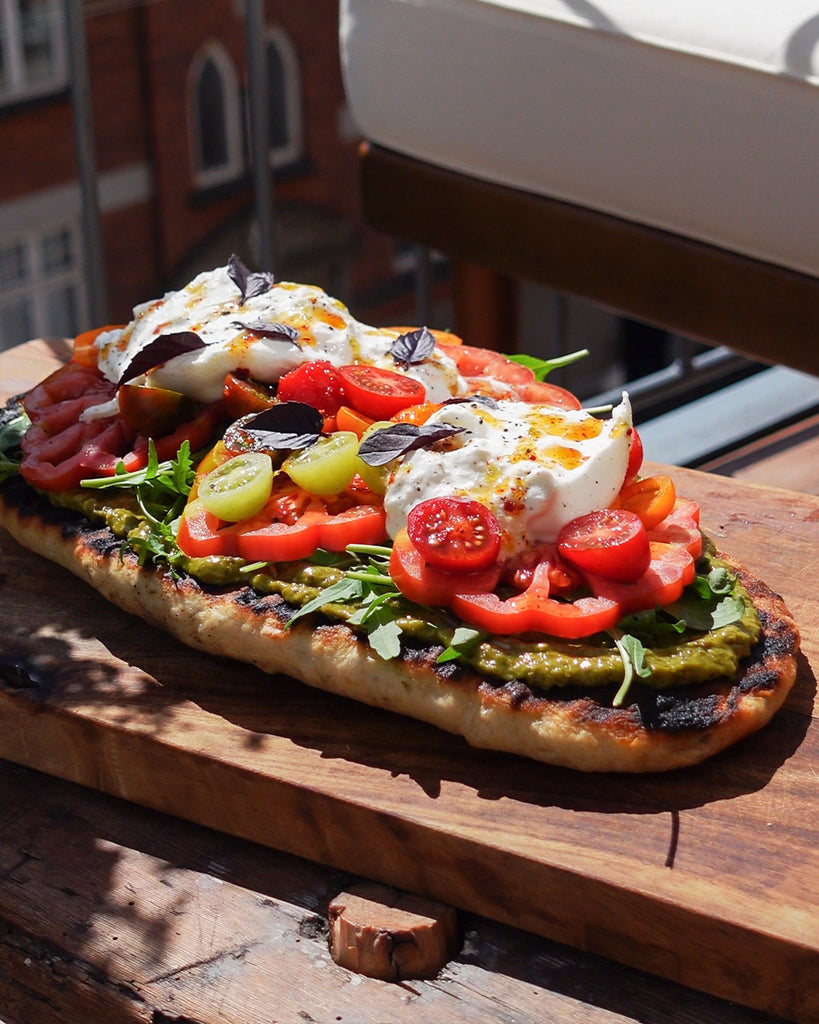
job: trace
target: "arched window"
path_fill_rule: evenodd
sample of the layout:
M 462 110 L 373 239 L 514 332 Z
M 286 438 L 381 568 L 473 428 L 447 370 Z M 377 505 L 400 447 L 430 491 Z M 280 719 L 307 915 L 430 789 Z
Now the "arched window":
M 303 152 L 303 134 L 300 73 L 297 55 L 288 35 L 279 26 L 268 29 L 266 48 L 267 79 L 270 122 L 270 159 L 273 167 L 279 167 L 292 163 L 300 158 Z
M 242 122 L 237 75 L 231 57 L 220 43 L 209 43 L 199 52 L 191 67 L 189 83 L 189 120 L 194 182 L 204 189 L 238 178 L 244 168 L 242 137 Z

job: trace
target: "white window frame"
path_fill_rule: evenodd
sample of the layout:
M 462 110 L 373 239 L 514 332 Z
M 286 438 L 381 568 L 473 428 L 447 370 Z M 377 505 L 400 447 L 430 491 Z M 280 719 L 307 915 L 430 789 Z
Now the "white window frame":
M 246 169 L 243 145 L 241 103 L 238 79 L 233 61 L 224 46 L 219 42 L 211 41 L 199 50 L 190 67 L 188 79 L 188 114 L 189 140 L 193 181 L 198 188 L 211 188 L 236 179 Z M 203 69 L 211 62 L 219 74 L 223 89 L 225 116 L 224 131 L 227 149 L 227 158 L 224 164 L 206 169 L 199 164 L 201 112 L 199 108 L 199 85 Z
M 5 84 L 0 83 L 0 106 L 60 91 L 68 85 L 67 55 L 67 42 L 61 0 L 45 0 L 48 23 L 51 27 L 51 42 L 53 62 L 51 75 L 38 82 L 27 82 L 24 54 L 19 0 L 0 0 L 0 16 L 4 30 L 0 35 L 0 44 L 2 48 L 3 65 L 8 79 Z
M 269 26 L 266 33 L 266 41 L 265 60 L 267 60 L 267 47 L 272 46 L 276 48 L 280 57 L 284 74 L 284 103 L 287 122 L 287 143 L 283 146 L 275 147 L 271 146 L 269 156 L 271 167 L 278 168 L 292 163 L 301 158 L 304 150 L 304 136 L 300 65 L 296 50 L 288 34 L 280 26 Z
M 78 325 L 83 321 L 86 299 L 82 269 L 83 265 L 82 241 L 79 220 L 73 219 L 46 222 L 0 236 L 0 249 L 19 243 L 24 247 L 27 253 L 29 273 L 25 280 L 0 292 L 0 305 L 10 300 L 24 299 L 28 304 L 32 319 L 32 337 L 54 337 L 48 321 L 47 295 L 57 287 L 67 286 L 73 288 Z M 56 273 L 47 273 L 42 262 L 41 244 L 46 237 L 61 231 L 67 231 L 71 237 L 73 260 L 70 267 Z M 0 351 L 30 339 L 20 338 L 5 338 L 0 335 Z

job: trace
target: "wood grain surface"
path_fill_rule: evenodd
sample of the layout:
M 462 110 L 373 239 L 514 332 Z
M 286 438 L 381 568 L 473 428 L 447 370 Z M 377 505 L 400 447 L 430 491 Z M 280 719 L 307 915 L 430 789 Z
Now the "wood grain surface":
M 765 731 L 702 766 L 670 775 L 589 777 L 467 747 L 462 741 L 426 726 L 187 649 L 117 610 L 69 574 L 18 548 L 5 533 L 0 534 L 0 757 L 311 860 L 406 889 L 790 1020 L 819 1022 L 819 731 L 816 724 L 816 667 L 819 663 L 819 498 L 675 469 L 679 490 L 701 502 L 704 529 L 784 595 L 804 634 L 797 684 L 777 718 Z M 61 352 L 40 342 L 0 355 L 0 381 L 10 393 L 39 378 Z

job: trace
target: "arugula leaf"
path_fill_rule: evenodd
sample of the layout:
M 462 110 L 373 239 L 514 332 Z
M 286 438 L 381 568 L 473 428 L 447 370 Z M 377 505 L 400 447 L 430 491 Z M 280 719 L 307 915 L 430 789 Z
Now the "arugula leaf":
M 616 630 L 609 631 L 622 658 L 624 667 L 624 679 L 612 702 L 614 707 L 620 707 L 624 703 L 626 696 L 635 676 L 646 678 L 651 675 L 651 670 L 645 663 L 645 648 L 640 640 L 631 634 L 623 634 Z
M 507 355 L 506 358 L 512 361 L 528 367 L 534 371 L 537 381 L 543 381 L 551 371 L 571 364 L 580 359 L 589 355 L 589 349 L 581 349 L 569 354 L 551 359 L 545 360 L 526 354 Z
M 737 597 L 728 596 L 717 604 L 712 614 L 712 629 L 718 629 L 731 624 L 740 620 L 744 612 L 745 607 L 743 602 Z
M 368 642 L 377 654 L 386 661 L 399 656 L 401 652 L 400 639 L 402 631 L 398 623 L 393 619 L 389 619 L 378 623 L 372 628 L 368 629 Z
M 183 442 L 175 459 L 159 462 L 153 440 L 149 440 L 147 465 L 139 471 L 126 472 L 120 463 L 114 476 L 82 480 L 81 486 L 94 489 L 120 488 L 133 490 L 144 523 L 129 534 L 127 544 L 136 552 L 140 566 L 149 561 L 155 564 L 166 562 L 174 574 L 183 557 L 176 543 L 178 521 L 194 480 L 195 470 L 188 440 Z
M 437 662 L 441 664 L 456 660 L 462 656 L 471 652 L 485 638 L 486 634 L 479 630 L 463 626 L 455 629 L 449 646 L 437 657 Z
M 364 586 L 362 582 L 345 576 L 341 579 L 325 588 L 314 598 L 301 607 L 290 619 L 287 624 L 287 629 L 295 621 L 318 610 L 331 603 L 345 603 L 357 601 L 361 598 L 364 592 Z

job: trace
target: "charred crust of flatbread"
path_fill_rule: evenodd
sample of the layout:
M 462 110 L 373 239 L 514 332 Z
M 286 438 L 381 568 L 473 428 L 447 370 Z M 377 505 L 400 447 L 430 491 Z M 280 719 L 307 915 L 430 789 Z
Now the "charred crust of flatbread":
M 491 680 L 453 662 L 437 664 L 442 647 L 405 643 L 400 658 L 384 662 L 346 624 L 323 622 L 317 615 L 286 628 L 296 610 L 278 595 L 261 595 L 248 586 L 209 587 L 186 575 L 175 578 L 163 570 L 139 566 L 136 558 L 109 529 L 96 527 L 76 513 L 52 507 L 17 477 L 0 484 L 0 521 L 22 545 L 69 569 L 120 607 L 164 629 L 192 647 L 251 663 L 271 674 L 284 673 L 316 687 L 425 721 L 466 738 L 471 745 L 519 754 L 537 760 L 588 771 L 656 772 L 698 763 L 764 726 L 780 707 L 795 681 L 799 632 L 781 597 L 734 559 L 720 555 L 738 575 L 760 613 L 761 638 L 734 678 L 658 691 L 635 681 L 624 707 L 612 707 L 613 687 L 557 687 L 547 692 L 520 681 Z

